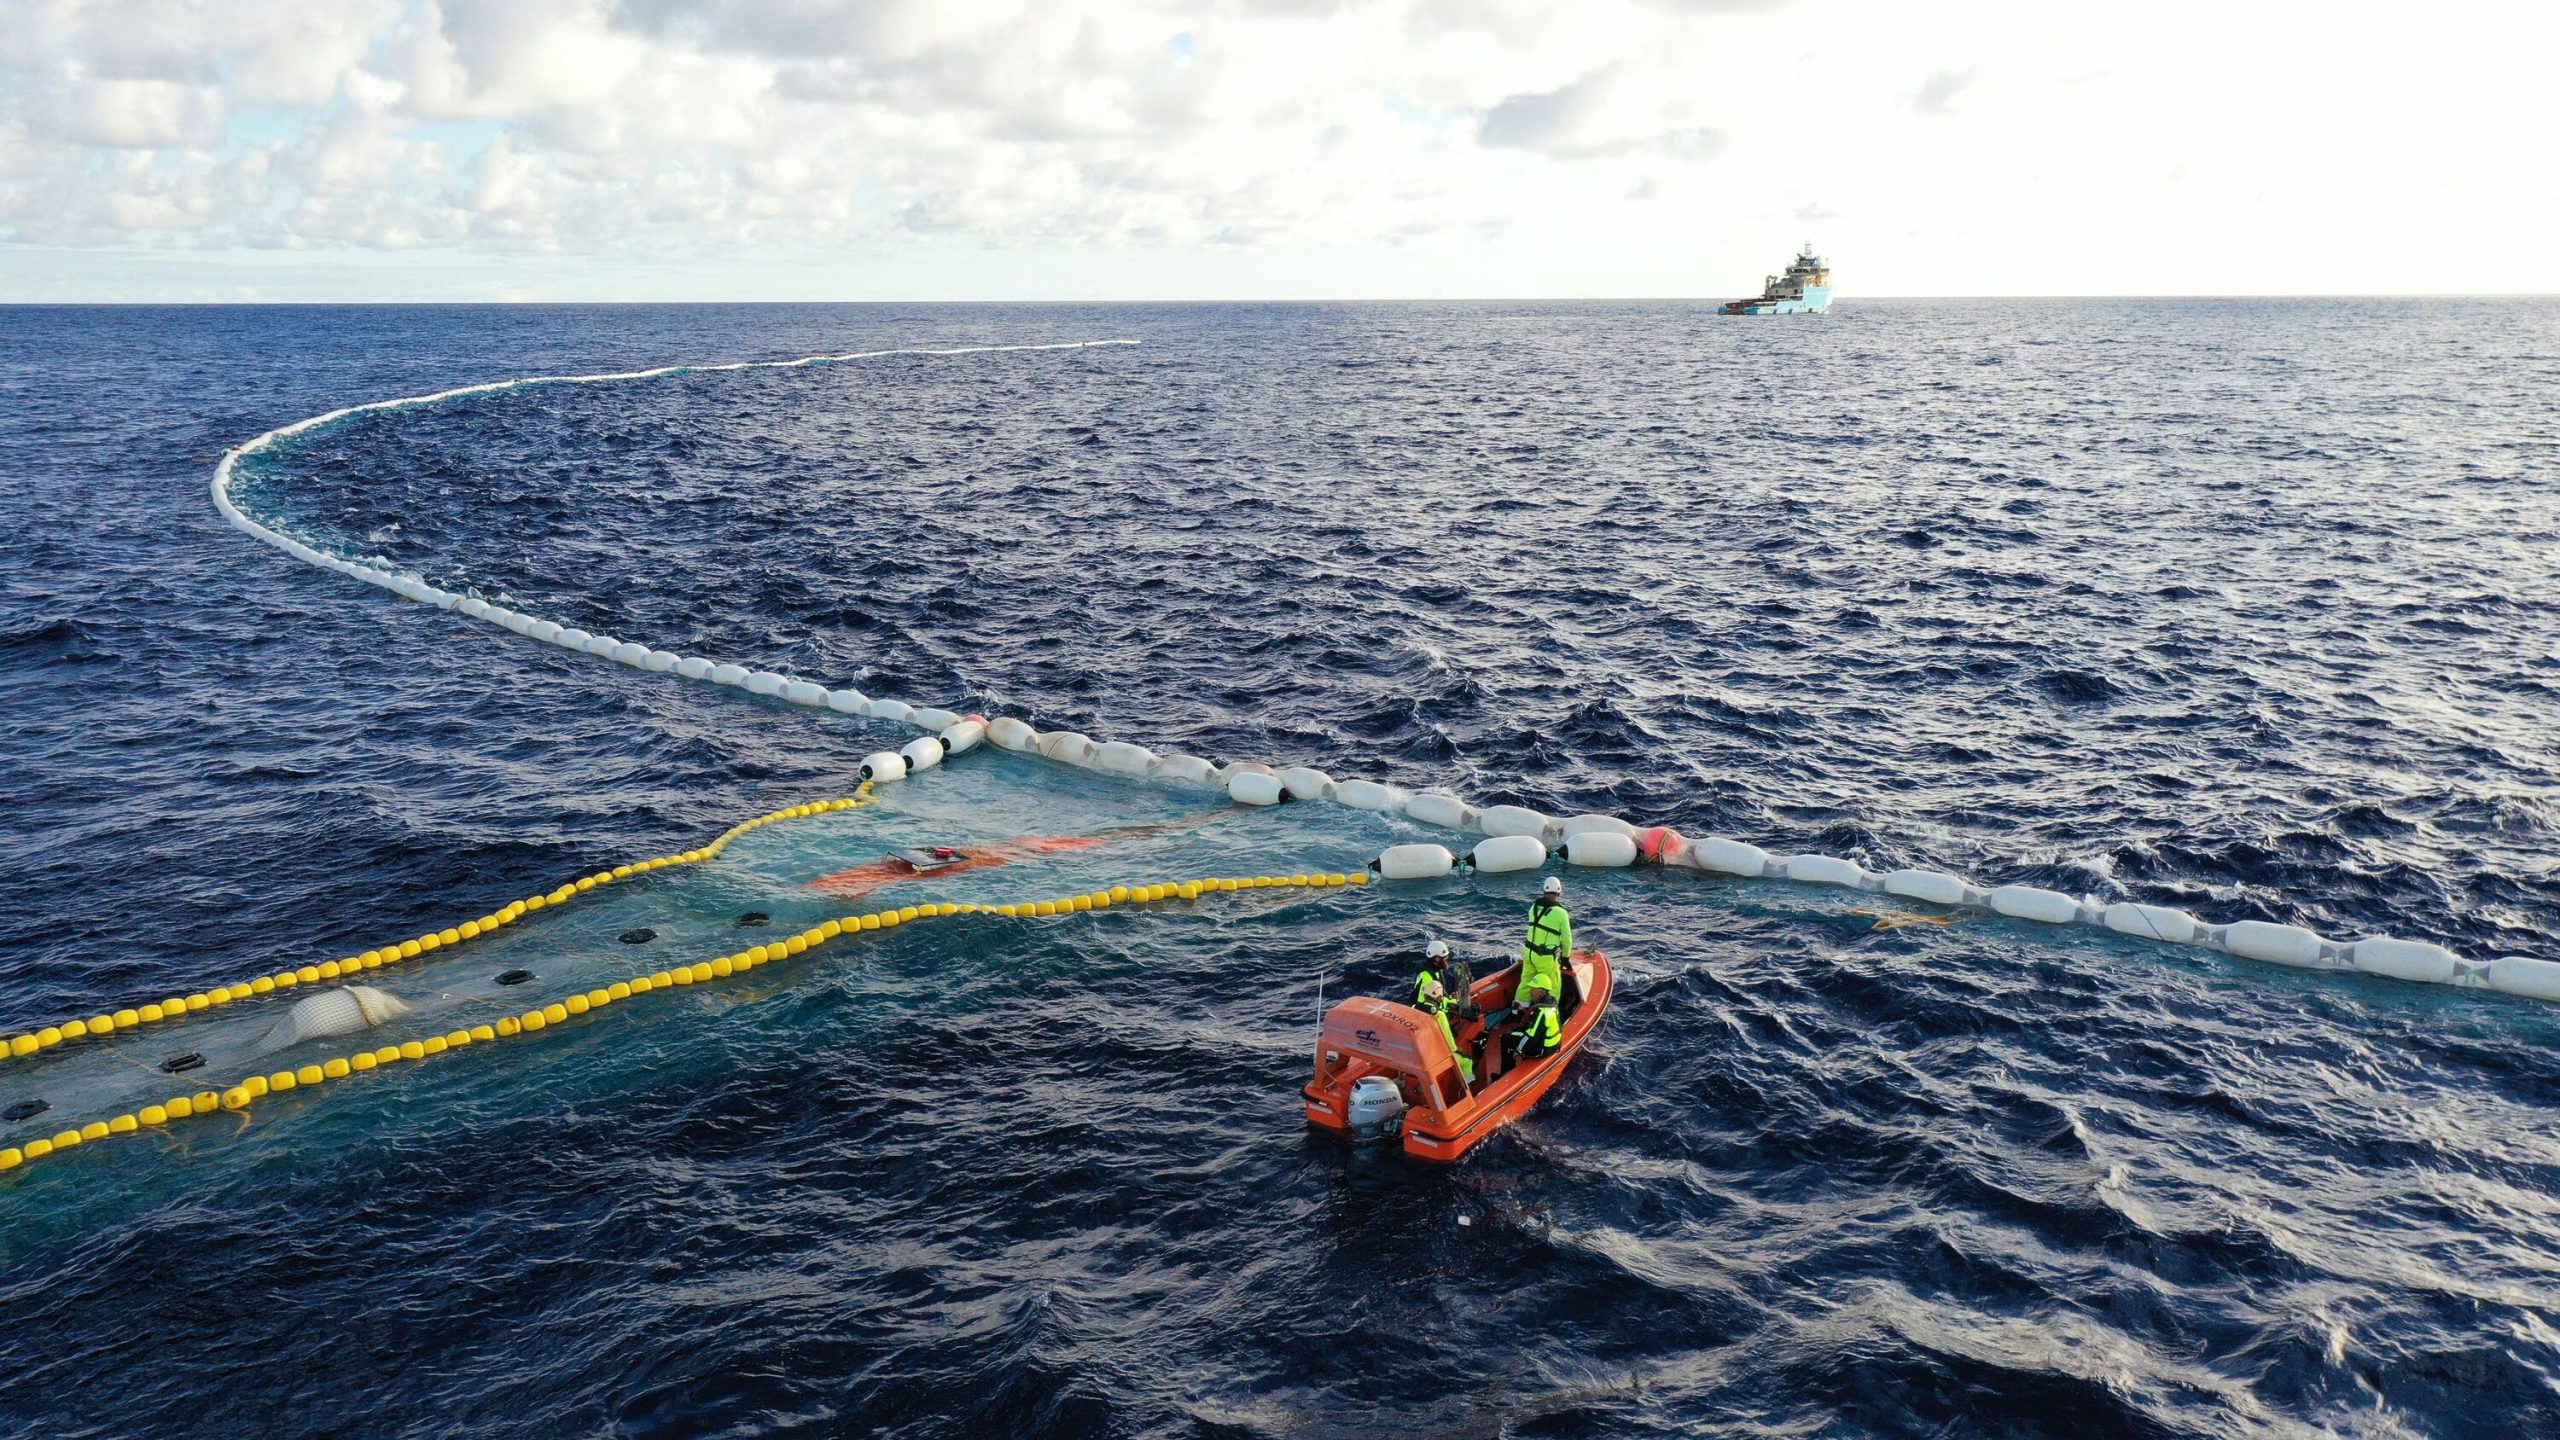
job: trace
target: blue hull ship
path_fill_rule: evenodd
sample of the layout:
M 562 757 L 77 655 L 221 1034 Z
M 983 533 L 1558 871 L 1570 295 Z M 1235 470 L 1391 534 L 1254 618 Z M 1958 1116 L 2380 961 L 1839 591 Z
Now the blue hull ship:
M 1762 296 L 1725 303 L 1718 312 L 1727 315 L 1759 315 L 1817 313 L 1828 308 L 1833 292 L 1827 263 L 1814 254 L 1810 241 L 1782 275 L 1767 277 Z

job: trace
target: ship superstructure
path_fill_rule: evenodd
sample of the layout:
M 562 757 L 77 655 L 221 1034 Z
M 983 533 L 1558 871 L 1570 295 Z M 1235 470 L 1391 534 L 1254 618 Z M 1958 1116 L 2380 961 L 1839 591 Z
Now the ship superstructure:
M 1826 309 L 1832 298 L 1832 282 L 1827 262 L 1815 254 L 1810 240 L 1783 274 L 1767 277 L 1761 297 L 1734 301 L 1722 306 L 1719 313 L 1730 315 L 1751 315 L 1817 313 Z

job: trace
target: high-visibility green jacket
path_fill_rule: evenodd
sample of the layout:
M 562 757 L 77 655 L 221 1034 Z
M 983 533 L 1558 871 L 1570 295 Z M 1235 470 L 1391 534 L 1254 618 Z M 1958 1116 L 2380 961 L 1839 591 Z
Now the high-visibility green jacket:
M 1551 1002 L 1536 1007 L 1528 1023 L 1520 1033 L 1538 1040 L 1541 1051 L 1553 1051 L 1561 1042 L 1561 1020 L 1559 1008 Z
M 1561 997 L 1561 967 L 1571 952 L 1572 934 L 1569 913 L 1563 905 L 1542 900 L 1533 904 L 1526 939 L 1523 946 L 1521 967 L 1515 997 L 1534 989 L 1543 989 L 1552 1000 Z
M 1442 983 L 1445 991 L 1447 984 L 1447 978 L 1426 965 L 1416 976 L 1412 985 L 1407 1003 L 1416 1008 L 1430 1008 L 1425 1005 L 1423 997 L 1427 985 L 1435 980 Z M 1455 1003 L 1456 996 L 1448 996 L 1444 1003 Z

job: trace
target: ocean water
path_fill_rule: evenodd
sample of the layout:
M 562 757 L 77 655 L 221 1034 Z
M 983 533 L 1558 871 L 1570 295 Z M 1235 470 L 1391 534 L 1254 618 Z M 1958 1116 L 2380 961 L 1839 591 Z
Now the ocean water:
M 244 467 L 241 500 L 293 533 L 600 632 L 1052 727 L 1752 841 L 2244 917 L 2560 961 L 2560 303 L 2319 301 L 1845 302 L 1821 320 L 1724 321 L 1691 304 L 0 310 L 0 1033 L 367 949 L 852 785 L 861 755 L 912 734 L 571 657 L 299 564 L 222 524 L 205 489 L 226 446 L 337 406 L 507 377 L 890 348 L 1134 338 L 1130 348 L 869 360 L 475 396 L 316 430 Z M 1576 929 L 1620 968 L 1607 1027 L 1540 1111 L 1450 1171 L 1344 1152 L 1298 1119 L 1318 990 L 1388 989 L 1427 933 L 1487 959 L 1514 946 L 1529 879 L 1265 894 L 1042 921 L 963 917 L 864 938 L 565 1027 L 51 1157 L 0 1176 L 0 1432 L 51 1435 L 2526 1436 L 2560 1431 L 2560 1009 L 2494 995 L 2284 968 L 1980 916 L 1880 930 L 1868 897 L 1674 871 L 1573 872 Z M 650 875 L 381 981 L 432 1019 L 485 1012 L 510 966 L 548 992 L 735 947 L 750 911 L 784 926 L 858 907 L 809 884 L 904 845 L 1101 837 L 901 892 L 971 902 L 1209 874 L 1352 868 L 1415 826 L 1312 804 L 1259 813 L 981 751 L 846 813 L 759 830 L 713 864 Z M 283 1006 L 265 999 L 177 1028 L 0 1063 L 0 1099 L 60 1102 L 0 1145 L 153 1088 L 170 1049 L 243 1065 Z

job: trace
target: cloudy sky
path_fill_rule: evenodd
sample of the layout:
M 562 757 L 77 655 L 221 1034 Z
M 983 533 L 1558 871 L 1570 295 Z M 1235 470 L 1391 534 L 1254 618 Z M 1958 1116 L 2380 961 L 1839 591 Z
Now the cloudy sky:
M 0 299 L 812 299 L 1696 295 L 1746 292 L 1808 238 L 1834 258 L 1845 295 L 2560 291 L 2560 6 L 2457 0 L 2421 4 L 1827 0 L 1245 0 L 1189 5 L 1051 0 L 0 0 Z

